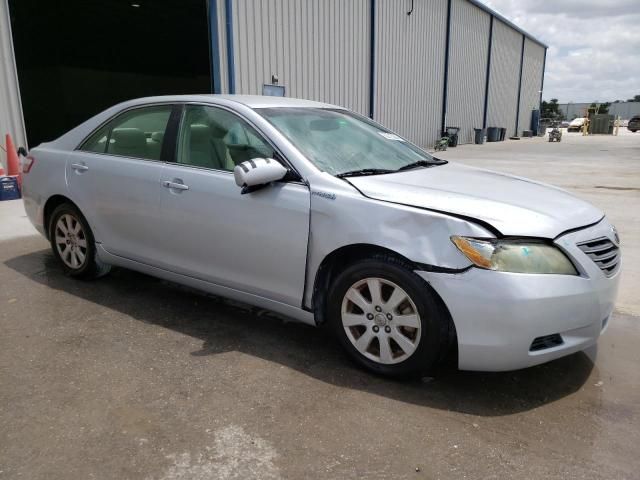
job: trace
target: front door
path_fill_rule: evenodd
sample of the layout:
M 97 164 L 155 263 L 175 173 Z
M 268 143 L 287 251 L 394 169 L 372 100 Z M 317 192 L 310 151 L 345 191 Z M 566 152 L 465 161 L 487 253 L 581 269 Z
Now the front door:
M 233 169 L 237 163 L 253 158 L 274 158 L 274 149 L 251 125 L 230 111 L 220 108 L 198 105 L 186 105 L 178 136 L 176 162 L 165 166 L 162 173 L 161 211 L 164 219 L 162 232 L 158 240 L 162 242 L 164 268 L 183 274 L 294 306 L 301 306 L 303 296 L 309 224 L 310 195 L 307 185 L 295 182 L 278 182 L 257 191 L 243 195 L 233 179 Z
M 68 184 L 73 198 L 87 219 L 94 233 L 96 241 L 112 254 L 148 263 L 154 263 L 159 257 L 156 240 L 161 220 L 159 206 L 161 189 L 160 182 L 163 164 L 161 160 L 164 135 L 172 109 L 171 105 L 158 105 L 130 110 L 121 114 L 98 130 L 82 144 L 80 148 L 69 155 L 66 162 Z

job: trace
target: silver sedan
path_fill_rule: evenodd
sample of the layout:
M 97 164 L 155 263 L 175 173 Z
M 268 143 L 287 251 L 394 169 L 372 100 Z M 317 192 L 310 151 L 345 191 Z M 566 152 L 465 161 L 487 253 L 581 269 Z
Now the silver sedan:
M 495 371 L 516 369 L 538 364 L 585 349 L 596 342 L 612 314 L 620 273 L 619 236 L 600 210 L 557 188 L 502 174 L 448 163 L 436 158 L 373 121 L 340 107 L 303 100 L 253 96 L 194 95 L 147 98 L 129 101 L 106 110 L 57 139 L 33 149 L 23 163 L 23 197 L 29 218 L 48 241 L 65 272 L 80 279 L 104 276 L 112 266 L 124 267 L 271 310 L 312 325 L 328 325 L 352 357 L 367 369 L 386 375 L 420 374 L 430 370 L 451 351 L 455 351 L 460 369 Z

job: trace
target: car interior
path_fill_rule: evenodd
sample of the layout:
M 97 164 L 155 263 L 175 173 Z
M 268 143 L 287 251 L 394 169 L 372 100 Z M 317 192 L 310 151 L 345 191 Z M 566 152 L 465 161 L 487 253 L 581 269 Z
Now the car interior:
M 220 170 L 232 171 L 236 165 L 254 158 L 273 157 L 273 149 L 256 135 L 252 132 L 251 128 L 236 116 L 222 110 L 195 106 L 188 107 L 183 118 L 183 122 L 179 136 L 177 162 L 189 165 Z

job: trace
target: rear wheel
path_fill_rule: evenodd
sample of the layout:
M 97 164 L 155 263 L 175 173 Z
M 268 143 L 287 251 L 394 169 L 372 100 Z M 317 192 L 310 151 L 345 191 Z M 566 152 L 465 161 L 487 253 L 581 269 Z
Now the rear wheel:
M 432 369 L 447 351 L 451 339 L 450 322 L 447 314 L 438 302 L 430 286 L 411 270 L 409 266 L 391 256 L 382 256 L 373 259 L 361 261 L 349 267 L 336 278 L 329 293 L 328 313 L 332 328 L 347 351 L 359 364 L 376 373 L 392 376 L 401 376 L 422 374 Z
M 57 207 L 50 217 L 49 230 L 50 243 L 54 254 L 60 262 L 66 274 L 75 277 L 88 279 L 102 276 L 110 272 L 110 266 L 100 261 L 97 257 L 95 244 L 93 235 L 86 220 L 80 211 L 72 204 L 66 203 Z

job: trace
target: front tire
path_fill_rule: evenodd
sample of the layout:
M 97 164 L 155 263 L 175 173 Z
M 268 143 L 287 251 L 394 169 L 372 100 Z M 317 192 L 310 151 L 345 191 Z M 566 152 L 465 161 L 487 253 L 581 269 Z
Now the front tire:
M 86 220 L 80 211 L 73 204 L 65 203 L 56 208 L 51 215 L 49 225 L 49 239 L 54 256 L 58 259 L 67 275 L 78 278 L 89 279 L 97 278 L 107 274 L 110 270 L 111 266 L 101 262 L 97 255 L 93 234 Z
M 427 373 L 445 356 L 451 341 L 452 326 L 447 313 L 438 301 L 435 293 L 428 284 L 412 271 L 410 266 L 392 256 L 383 255 L 378 257 L 358 262 L 346 268 L 335 280 L 330 290 L 328 300 L 328 319 L 334 332 L 343 346 L 355 361 L 374 373 L 390 376 L 413 376 Z

